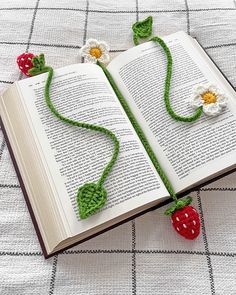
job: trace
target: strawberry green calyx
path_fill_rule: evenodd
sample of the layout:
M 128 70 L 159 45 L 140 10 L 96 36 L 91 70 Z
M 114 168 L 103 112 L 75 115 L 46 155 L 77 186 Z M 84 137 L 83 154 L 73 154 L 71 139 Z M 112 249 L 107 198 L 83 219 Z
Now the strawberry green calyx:
M 32 61 L 33 67 L 28 71 L 31 76 L 35 76 L 44 73 L 49 72 L 49 71 L 51 68 L 45 65 L 45 61 L 44 54 L 42 53 L 38 56 L 36 56 L 32 58 Z
M 184 208 L 186 206 L 190 205 L 192 201 L 192 199 L 189 195 L 186 199 L 177 200 L 173 206 L 169 208 L 165 211 L 165 215 L 171 215 L 177 210 Z

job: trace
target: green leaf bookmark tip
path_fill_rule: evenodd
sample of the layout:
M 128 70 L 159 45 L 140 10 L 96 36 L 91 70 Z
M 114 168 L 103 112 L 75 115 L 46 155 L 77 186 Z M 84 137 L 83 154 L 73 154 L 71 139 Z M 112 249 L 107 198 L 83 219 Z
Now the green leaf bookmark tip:
M 141 38 L 145 38 L 150 36 L 152 32 L 152 22 L 153 24 L 152 16 L 150 16 L 145 19 L 145 20 L 134 23 L 132 27 L 133 31 L 136 35 Z
M 134 33 L 133 38 L 134 44 L 137 45 L 139 44 L 138 39 L 141 38 L 146 38 L 150 36 L 151 36 L 152 32 L 152 25 L 153 21 L 151 16 L 150 16 L 145 19 L 146 20 L 140 21 L 139 21 L 133 24 L 132 29 Z
M 104 187 L 100 186 L 100 187 L 95 183 L 86 183 L 81 187 L 79 188 L 77 196 L 77 203 L 79 207 L 79 214 L 81 219 L 85 219 L 90 216 L 96 213 L 99 209 L 103 207 L 106 202 L 107 198 L 107 193 Z

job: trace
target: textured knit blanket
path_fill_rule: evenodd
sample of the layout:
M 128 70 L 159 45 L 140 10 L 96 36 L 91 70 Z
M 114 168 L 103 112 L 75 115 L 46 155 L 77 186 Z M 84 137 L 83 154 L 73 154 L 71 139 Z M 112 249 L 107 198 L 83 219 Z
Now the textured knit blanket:
M 43 257 L 2 133 L 0 132 L 0 295 L 43 294 L 67 295 L 76 294 L 138 294 L 142 295 L 149 294 L 192 294 L 213 294 L 236 295 L 236 174 L 232 174 L 193 193 L 195 207 L 199 209 L 202 229 L 200 237 L 195 241 L 188 241 L 178 236 L 171 227 L 169 218 L 163 215 L 165 208 L 158 209 L 45 261 Z M 133 46 L 131 24 L 152 14 L 155 27 L 154 33 L 161 36 L 181 30 L 197 38 L 208 53 L 235 87 L 236 85 L 236 2 L 232 0 L 158 0 L 122 0 L 118 1 L 100 0 L 0 0 L 0 85 L 1 91 L 15 81 L 22 78 L 16 66 L 16 55 L 26 51 L 37 53 L 44 52 L 48 63 L 55 68 L 79 62 L 78 51 L 89 37 L 105 40 L 111 47 L 112 57 Z

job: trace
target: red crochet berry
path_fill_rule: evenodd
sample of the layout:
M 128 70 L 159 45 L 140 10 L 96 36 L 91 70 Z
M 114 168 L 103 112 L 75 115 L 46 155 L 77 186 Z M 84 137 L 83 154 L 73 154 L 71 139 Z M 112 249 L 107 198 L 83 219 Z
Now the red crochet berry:
M 199 235 L 200 231 L 200 220 L 198 212 L 191 206 L 186 206 L 182 208 L 177 210 L 173 213 L 171 217 L 173 226 L 178 233 L 187 239 L 193 240 L 194 239 Z
M 28 73 L 28 70 L 32 68 L 33 67 L 32 60 L 32 58 L 35 56 L 31 53 L 24 53 L 20 55 L 17 58 L 17 63 L 21 72 L 28 76 L 32 76 Z

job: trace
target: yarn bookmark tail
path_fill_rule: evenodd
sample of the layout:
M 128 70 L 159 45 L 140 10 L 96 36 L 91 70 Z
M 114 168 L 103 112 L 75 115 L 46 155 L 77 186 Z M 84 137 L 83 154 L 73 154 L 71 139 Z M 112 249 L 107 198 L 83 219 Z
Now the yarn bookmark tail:
M 110 138 L 114 145 L 113 154 L 111 160 L 107 164 L 104 169 L 101 176 L 97 182 L 98 183 L 87 183 L 78 189 L 77 197 L 76 197 L 79 210 L 79 214 L 81 219 L 85 219 L 95 213 L 105 205 L 107 198 L 107 193 L 103 185 L 105 181 L 112 169 L 118 157 L 120 144 L 118 139 L 114 133 L 110 130 L 104 127 L 92 124 L 81 122 L 76 121 L 66 117 L 59 113 L 53 103 L 50 97 L 50 86 L 52 82 L 53 75 L 53 71 L 52 67 L 46 66 L 44 56 L 45 55 L 41 54 L 38 56 L 31 56 L 32 62 L 32 66 L 27 72 L 30 76 L 34 76 L 43 73 L 48 73 L 48 75 L 45 86 L 44 94 L 46 103 L 51 112 L 60 120 L 65 123 L 82 128 L 88 129 L 94 131 L 99 132 Z
M 195 239 L 199 235 L 200 229 L 200 220 L 199 215 L 195 209 L 191 206 L 192 198 L 188 197 L 185 199 L 178 200 L 175 192 L 169 180 L 157 161 L 159 175 L 160 175 L 174 202 L 173 206 L 166 210 L 165 214 L 171 216 L 172 224 L 175 230 L 181 235 L 187 239 Z M 182 122 L 193 122 L 197 120 L 202 115 L 203 111 L 202 106 L 198 107 L 193 115 L 187 116 L 181 116 L 176 113 L 172 108 L 170 100 L 170 91 L 172 72 L 173 59 L 170 50 L 164 40 L 156 36 L 152 36 L 149 41 L 152 41 L 160 45 L 164 52 L 166 56 L 167 62 L 167 67 L 164 88 L 164 101 L 167 112 L 174 120 Z M 150 37 L 152 33 L 152 17 L 150 16 L 144 20 L 136 22 L 132 27 L 133 31 L 133 40 L 135 45 L 139 45 L 139 39 L 146 38 Z
M 195 113 L 189 116 L 181 116 L 176 113 L 173 109 L 171 105 L 170 98 L 170 91 L 172 72 L 172 67 L 173 63 L 172 56 L 170 50 L 164 40 L 159 37 L 155 36 L 152 36 L 149 41 L 152 41 L 160 45 L 164 52 L 166 56 L 167 62 L 167 66 L 165 82 L 164 89 L 164 101 L 166 109 L 168 113 L 174 120 L 184 122 L 193 122 L 195 121 L 202 115 L 203 111 L 202 107 L 200 107 L 196 109 Z M 151 16 L 142 21 L 139 21 L 132 25 L 133 33 L 133 40 L 135 45 L 139 45 L 139 39 L 146 38 L 150 37 L 152 33 L 152 25 L 153 21 Z

